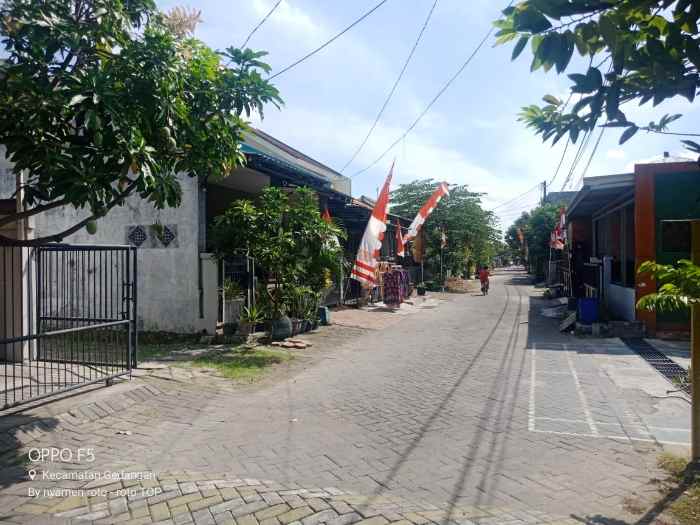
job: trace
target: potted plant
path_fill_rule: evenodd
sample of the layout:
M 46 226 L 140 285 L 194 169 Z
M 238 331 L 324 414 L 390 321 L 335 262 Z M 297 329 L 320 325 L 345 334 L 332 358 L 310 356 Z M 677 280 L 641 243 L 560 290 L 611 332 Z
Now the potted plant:
M 426 292 L 426 287 L 425 283 L 421 282 L 416 287 L 417 295 L 420 296 L 424 296 Z
M 260 308 L 255 305 L 251 305 L 251 306 L 243 308 L 240 316 L 240 320 L 238 326 L 238 333 L 245 336 L 248 336 L 255 332 L 255 327 L 264 320 L 264 314 L 261 308 Z

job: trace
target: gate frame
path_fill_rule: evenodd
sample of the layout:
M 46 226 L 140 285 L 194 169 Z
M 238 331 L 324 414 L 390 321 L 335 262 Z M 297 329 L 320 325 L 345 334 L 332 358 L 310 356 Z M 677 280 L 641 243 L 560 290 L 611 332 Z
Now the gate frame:
M 24 246 L 12 243 L 2 243 L 0 247 L 19 250 L 28 250 L 27 264 L 29 269 L 26 277 L 21 277 L 20 286 L 26 290 L 29 303 L 26 309 L 37 317 L 32 321 L 31 317 L 26 327 L 23 318 L 21 331 L 23 335 L 10 337 L 0 336 L 0 344 L 15 344 L 36 341 L 37 346 L 36 351 L 29 347 L 30 357 L 29 361 L 39 361 L 39 345 L 43 338 L 98 329 L 127 325 L 127 354 L 125 362 L 126 368 L 117 372 L 67 386 L 0 405 L 0 412 L 22 405 L 65 393 L 102 382 L 108 386 L 112 385 L 115 379 L 127 375 L 131 378 L 133 369 L 137 367 L 138 334 L 137 325 L 138 297 L 138 267 L 137 248 L 130 245 L 106 244 L 82 244 L 50 243 L 34 246 Z M 111 320 L 99 319 L 97 324 L 41 332 L 41 251 L 103 251 L 109 250 L 125 252 L 125 271 L 122 296 L 123 309 L 119 314 L 124 318 Z M 78 361 L 69 363 L 84 365 L 96 364 Z M 12 361 L 0 361 L 7 366 L 15 366 Z M 95 319 L 84 318 L 85 321 L 95 321 Z M 36 357 L 32 358 L 32 352 L 36 352 Z M 53 361 L 67 363 L 70 361 Z

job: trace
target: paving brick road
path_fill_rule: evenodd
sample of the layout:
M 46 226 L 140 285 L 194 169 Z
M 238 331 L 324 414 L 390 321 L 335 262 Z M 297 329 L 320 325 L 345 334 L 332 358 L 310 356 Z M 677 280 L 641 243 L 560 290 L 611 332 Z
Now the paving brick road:
M 461 523 L 577 523 L 608 519 L 632 520 L 623 505 L 629 495 L 651 491 L 648 481 L 657 475 L 656 454 L 665 448 L 682 450 L 687 442 L 688 402 L 667 395 L 664 380 L 618 341 L 584 340 L 558 334 L 553 321 L 537 316 L 538 302 L 524 275 L 514 273 L 495 277 L 489 296 L 454 295 L 447 301 L 378 330 L 357 331 L 315 365 L 288 379 L 262 388 L 230 388 L 221 380 L 188 380 L 145 378 L 132 381 L 143 386 L 126 406 L 97 404 L 58 418 L 53 429 L 44 422 L 14 438 L 27 447 L 94 447 L 94 463 L 44 464 L 44 470 L 67 473 L 114 471 L 157 473 L 154 479 L 108 481 L 18 479 L 17 468 L 0 477 L 0 520 L 22 522 L 65 520 L 100 522 L 233 523 L 240 525 L 332 524 L 343 525 L 365 520 L 363 524 L 450 522 Z M 93 493 L 51 494 L 27 498 L 28 489 L 93 489 Z

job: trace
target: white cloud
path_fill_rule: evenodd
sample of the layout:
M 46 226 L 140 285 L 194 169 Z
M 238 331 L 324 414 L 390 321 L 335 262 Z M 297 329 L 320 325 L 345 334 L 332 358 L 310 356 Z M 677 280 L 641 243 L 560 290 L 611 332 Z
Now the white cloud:
M 612 159 L 623 159 L 627 156 L 624 150 L 620 148 L 616 148 L 614 149 L 609 149 L 606 153 L 607 158 Z

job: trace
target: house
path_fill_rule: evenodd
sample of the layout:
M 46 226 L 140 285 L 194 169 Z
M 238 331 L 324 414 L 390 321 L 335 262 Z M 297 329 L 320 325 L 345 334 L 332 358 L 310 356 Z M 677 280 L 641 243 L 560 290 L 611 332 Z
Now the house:
M 646 276 L 637 275 L 636 270 L 643 261 L 654 260 L 663 263 L 674 263 L 680 259 L 690 258 L 691 246 L 690 220 L 700 218 L 700 167 L 697 162 L 665 156 L 660 161 L 635 165 L 634 172 L 585 178 L 581 189 L 574 198 L 567 210 L 568 235 L 570 243 L 568 256 L 572 275 L 573 295 L 579 297 L 596 296 L 613 319 L 642 322 L 649 336 L 661 332 L 684 332 L 689 330 L 688 313 L 655 313 L 636 310 L 636 304 L 639 299 L 655 290 L 655 283 Z
M 138 329 L 143 330 L 213 333 L 222 317 L 220 296 L 224 272 L 222 262 L 212 256 L 208 232 L 214 218 L 223 212 L 238 198 L 254 198 L 267 186 L 291 187 L 304 186 L 313 189 L 318 197 L 320 210 L 328 208 L 332 216 L 339 218 L 351 233 L 346 248 L 350 257 L 354 256 L 351 246 L 357 246 L 372 208 L 351 197 L 351 180 L 330 168 L 258 129 L 251 129 L 246 133 L 242 148 L 247 160 L 246 166 L 237 169 L 227 177 L 190 178 L 184 175 L 179 176 L 182 187 L 182 204 L 179 208 L 158 210 L 149 203 L 135 197 L 128 199 L 124 206 L 114 208 L 107 216 L 98 221 L 96 235 L 82 230 L 64 239 L 66 243 L 128 245 L 137 247 L 138 281 Z M 17 234 L 27 239 L 63 230 L 86 216 L 87 212 L 65 207 L 32 217 Z M 12 196 L 16 186 L 9 165 L 0 150 L 0 207 L 15 209 L 16 203 Z M 386 235 L 393 235 L 393 224 Z

